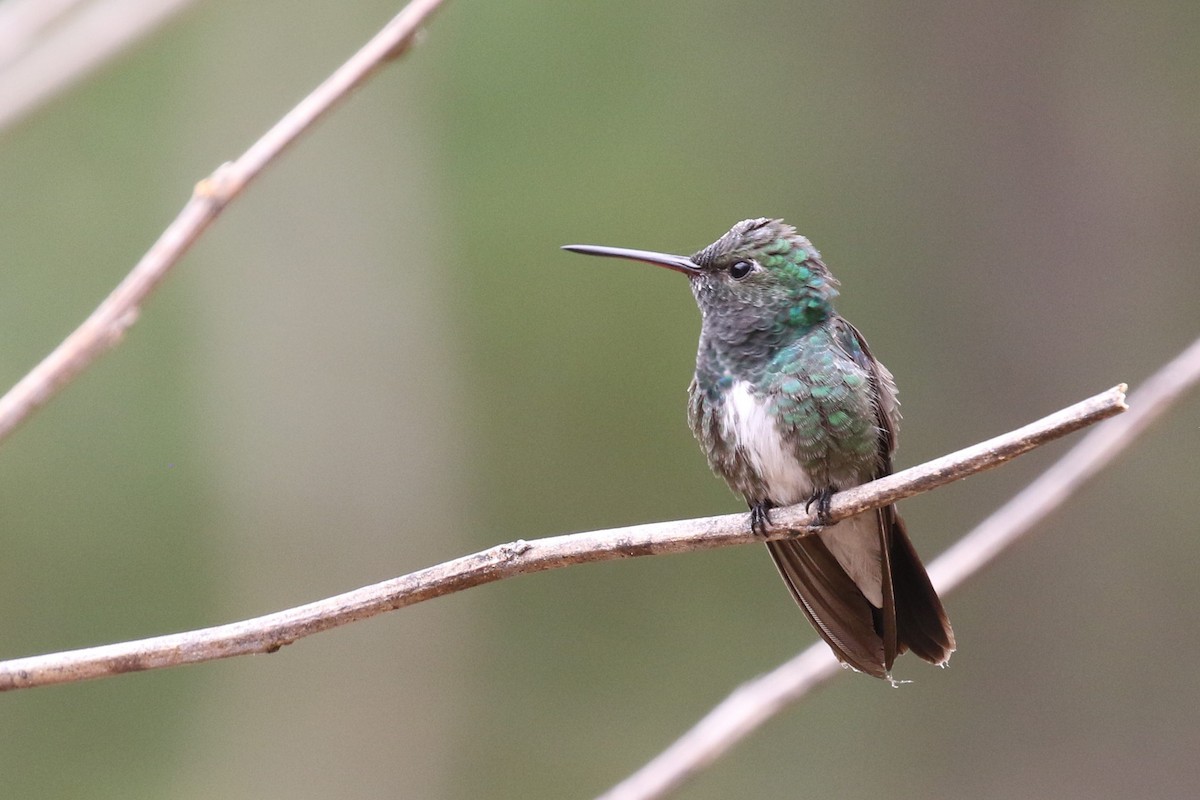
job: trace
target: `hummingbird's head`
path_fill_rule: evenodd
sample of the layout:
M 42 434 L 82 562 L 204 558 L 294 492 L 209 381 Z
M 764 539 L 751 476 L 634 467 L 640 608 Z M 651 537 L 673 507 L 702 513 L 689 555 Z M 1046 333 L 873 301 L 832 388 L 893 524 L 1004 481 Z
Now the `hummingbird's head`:
M 736 328 L 751 327 L 760 329 L 764 323 L 785 328 L 809 327 L 832 313 L 831 302 L 837 294 L 837 284 L 811 243 L 791 226 L 779 219 L 758 218 L 740 221 L 713 243 L 691 256 L 681 256 L 648 251 L 585 245 L 567 245 L 564 249 L 581 253 L 631 259 L 663 266 L 687 275 L 697 302 L 705 319 L 722 317 L 722 327 Z
M 808 303 L 812 303 L 812 311 L 827 311 L 828 304 L 836 294 L 836 283 L 809 240 L 797 233 L 794 227 L 778 219 L 758 218 L 740 221 L 717 240 L 691 257 L 698 270 L 692 277 L 692 288 L 701 310 L 707 314 L 711 309 L 769 309 L 798 307 L 807 316 Z

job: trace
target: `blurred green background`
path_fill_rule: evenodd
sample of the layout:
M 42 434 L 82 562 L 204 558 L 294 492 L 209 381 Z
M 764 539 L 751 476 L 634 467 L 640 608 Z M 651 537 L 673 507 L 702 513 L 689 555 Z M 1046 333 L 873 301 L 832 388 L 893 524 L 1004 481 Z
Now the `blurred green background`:
M 665 271 L 567 256 L 556 246 L 578 241 L 693 252 L 746 216 L 784 216 L 815 242 L 844 286 L 840 306 L 898 378 L 906 417 L 897 464 L 905 467 L 1006 430 L 1124 380 L 1135 386 L 1200 332 L 1200 7 L 1192 2 L 1103 3 L 486 3 L 451 0 L 417 47 L 296 147 L 220 219 L 151 301 L 128 338 L 0 448 L 0 657 L 8 658 L 187 629 L 268 613 L 517 538 L 740 510 L 740 503 L 708 471 L 683 419 L 699 319 L 683 280 Z M 0 696 L 0 796 L 16 798 L 589 798 L 640 766 L 740 683 L 788 658 L 815 638 L 758 546 L 575 568 L 490 585 L 305 640 L 276 654 Z M 961 648 L 946 672 L 902 659 L 903 689 L 848 673 L 766 728 L 679 793 L 679 797 L 1185 797 L 1200 783 L 1200 640 L 1195 611 L 1200 524 L 1190 506 L 1200 470 L 1200 402 L 1191 398 L 1028 540 L 947 601 Z M 398 9 L 387 2 L 241 3 L 209 0 L 0 137 L 0 383 L 11 386 L 101 300 L 176 213 L 196 180 L 241 151 Z M 1066 450 L 1060 443 L 991 473 L 903 504 L 917 547 L 930 559 Z

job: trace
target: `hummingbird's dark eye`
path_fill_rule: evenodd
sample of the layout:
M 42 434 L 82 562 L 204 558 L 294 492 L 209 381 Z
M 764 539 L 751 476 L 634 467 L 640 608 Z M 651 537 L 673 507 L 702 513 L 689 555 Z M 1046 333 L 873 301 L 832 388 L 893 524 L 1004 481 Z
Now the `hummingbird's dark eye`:
M 732 278 L 736 280 L 744 279 L 753 269 L 753 262 L 742 260 L 736 262 L 729 267 L 729 273 Z

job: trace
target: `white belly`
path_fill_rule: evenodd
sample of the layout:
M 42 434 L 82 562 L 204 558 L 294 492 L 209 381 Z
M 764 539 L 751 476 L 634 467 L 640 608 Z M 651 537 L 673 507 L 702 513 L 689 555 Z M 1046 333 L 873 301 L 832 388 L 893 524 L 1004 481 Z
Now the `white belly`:
M 784 443 L 764 402 L 755 397 L 748 382 L 738 381 L 726 397 L 722 408 L 725 439 L 739 442 L 747 454 L 752 466 L 767 486 L 770 500 L 777 505 L 791 505 L 806 501 L 812 496 L 814 488 L 810 477 L 793 453 Z M 878 608 L 882 606 L 882 580 L 877 516 L 873 512 L 867 512 L 830 527 L 818 534 L 835 558 L 852 578 L 869 601 Z
M 772 501 L 778 505 L 791 505 L 808 499 L 813 491 L 812 481 L 790 448 L 786 446 L 764 402 L 755 397 L 748 382 L 738 380 L 726 397 L 722 409 L 726 441 L 737 441 L 746 452 L 754 469 L 767 486 Z

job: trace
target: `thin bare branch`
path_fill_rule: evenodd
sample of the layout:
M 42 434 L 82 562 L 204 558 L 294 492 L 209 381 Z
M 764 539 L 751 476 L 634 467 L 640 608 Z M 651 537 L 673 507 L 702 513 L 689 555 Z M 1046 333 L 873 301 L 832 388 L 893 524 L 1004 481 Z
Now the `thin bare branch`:
M 76 330 L 0 399 L 0 442 L 8 436 L 20 423 L 63 388 L 99 356 L 120 341 L 125 331 L 135 322 L 143 302 L 191 246 L 232 200 L 294 141 L 387 62 L 405 53 L 422 25 L 444 0 L 412 0 L 393 20 L 237 159 L 224 165 L 197 185 L 191 199 L 128 275 Z
M 253 653 L 269 653 L 306 636 L 457 591 L 519 575 L 590 562 L 700 550 L 764 540 L 751 532 L 744 513 L 715 517 L 657 523 L 504 544 L 413 573 L 291 609 L 240 622 L 154 638 L 0 662 L 0 691 L 79 681 L 122 673 L 169 667 Z M 1123 384 L 1008 434 L 834 496 L 830 510 L 831 518 L 839 520 L 999 465 L 1037 446 L 1125 410 Z M 774 511 L 772 539 L 804 534 L 814 520 L 801 505 Z
M 1061 459 L 930 564 L 928 572 L 939 593 L 950 592 L 986 566 L 1128 447 L 1146 428 L 1200 382 L 1200 339 L 1155 373 L 1129 399 L 1130 411 L 1095 428 Z M 841 672 L 828 647 L 819 642 L 770 672 L 741 686 L 664 751 L 631 776 L 601 796 L 598 800 L 651 800 L 664 797 L 719 758 L 773 716 L 800 700 L 812 689 Z

